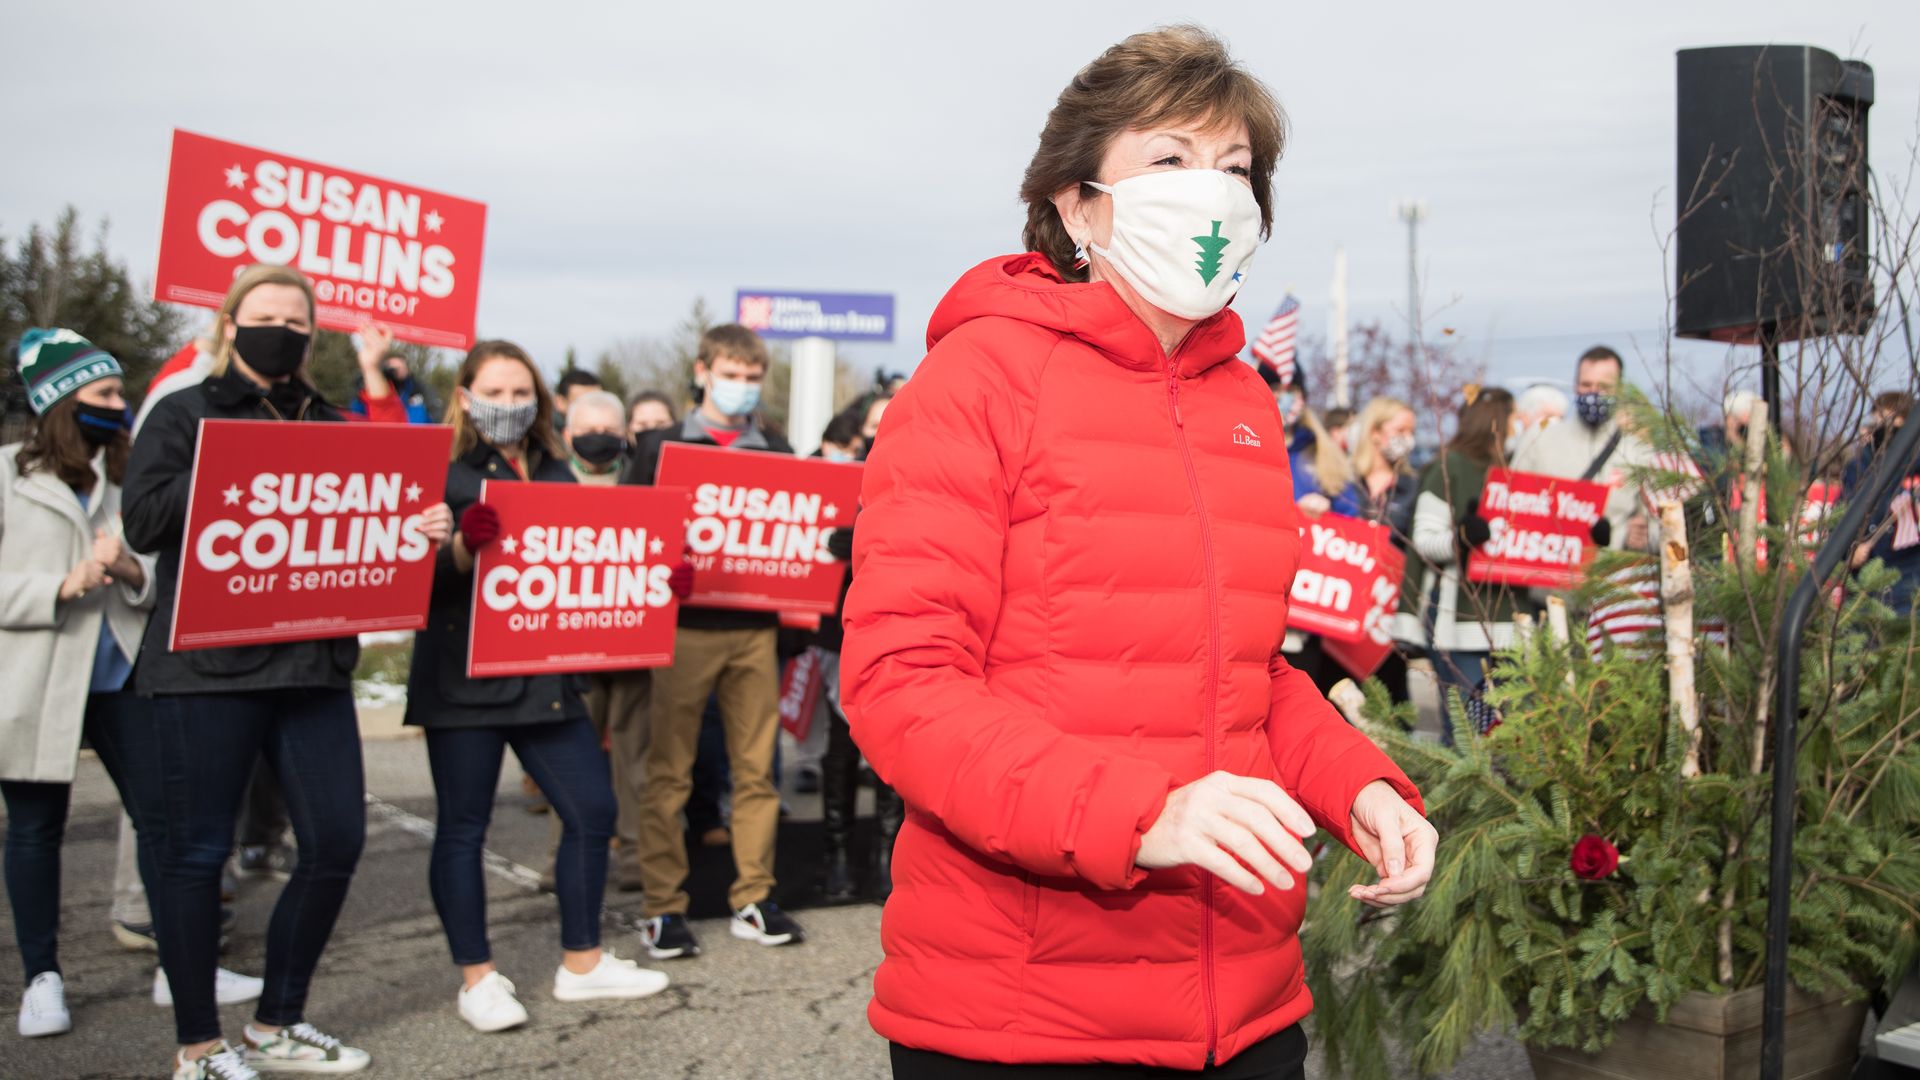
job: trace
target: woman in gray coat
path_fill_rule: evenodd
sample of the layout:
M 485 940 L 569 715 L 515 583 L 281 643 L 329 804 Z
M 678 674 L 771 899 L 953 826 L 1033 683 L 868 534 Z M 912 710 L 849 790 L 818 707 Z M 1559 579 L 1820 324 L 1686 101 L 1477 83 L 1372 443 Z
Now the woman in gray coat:
M 0 697 L 0 789 L 7 808 L 5 883 L 28 987 L 19 1012 L 19 1033 L 27 1037 L 59 1034 L 72 1028 L 57 956 L 61 845 L 83 731 L 96 746 L 127 741 L 99 738 L 101 732 L 133 727 L 144 709 L 126 685 L 153 599 L 151 561 L 131 552 L 120 539 L 120 486 L 129 452 L 128 415 L 119 363 L 70 330 L 35 330 L 23 336 L 18 357 L 35 419 L 24 442 L 0 448 L 0 676 L 9 691 Z M 105 751 L 101 759 L 118 785 L 122 779 L 121 762 Z

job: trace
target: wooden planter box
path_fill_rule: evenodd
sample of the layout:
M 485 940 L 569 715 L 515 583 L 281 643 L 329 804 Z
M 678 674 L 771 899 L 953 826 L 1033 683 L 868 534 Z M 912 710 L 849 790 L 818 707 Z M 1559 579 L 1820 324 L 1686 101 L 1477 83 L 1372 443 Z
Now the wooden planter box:
M 1689 994 L 1670 1008 L 1666 1024 L 1655 1023 L 1651 1007 L 1644 1005 L 1620 1026 L 1612 1045 L 1597 1055 L 1561 1048 L 1528 1050 L 1536 1080 L 1748 1080 L 1759 1075 L 1764 988 L 1755 987 L 1728 995 Z M 1855 1063 L 1867 1002 L 1845 1003 L 1843 993 L 1817 997 L 1790 988 L 1787 1009 L 1784 1076 L 1789 1080 L 1845 1080 Z

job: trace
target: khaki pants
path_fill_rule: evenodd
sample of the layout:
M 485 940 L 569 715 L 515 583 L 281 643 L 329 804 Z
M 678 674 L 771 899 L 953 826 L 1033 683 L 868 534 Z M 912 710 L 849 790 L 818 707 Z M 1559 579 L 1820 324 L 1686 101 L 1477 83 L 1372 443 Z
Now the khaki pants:
M 589 674 L 585 700 L 592 721 L 608 751 L 612 783 L 619 809 L 615 833 L 617 844 L 612 860 L 612 876 L 623 890 L 641 886 L 639 842 L 645 754 L 650 734 L 651 669 Z M 557 813 L 551 816 L 547 877 L 551 876 L 563 826 Z
M 688 873 L 688 859 L 680 816 L 690 795 L 702 714 L 710 696 L 718 696 L 732 774 L 731 834 L 737 876 L 728 898 L 733 909 L 768 899 L 774 886 L 774 849 L 780 801 L 771 771 L 777 732 L 778 679 L 775 629 L 707 630 L 680 628 L 677 637 L 674 665 L 653 671 L 650 739 L 645 750 L 645 778 L 639 827 L 645 915 L 685 914 L 690 902 L 684 886 Z

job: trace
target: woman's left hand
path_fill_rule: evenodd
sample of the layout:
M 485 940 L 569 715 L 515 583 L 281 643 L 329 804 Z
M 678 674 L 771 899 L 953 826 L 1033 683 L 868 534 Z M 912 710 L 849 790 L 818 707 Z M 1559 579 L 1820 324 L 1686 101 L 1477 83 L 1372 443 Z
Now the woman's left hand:
M 1352 807 L 1350 829 L 1354 841 L 1381 878 L 1375 885 L 1351 887 L 1351 897 L 1380 909 L 1404 904 L 1421 896 L 1433 873 L 1438 836 L 1434 827 L 1384 780 L 1376 780 L 1361 790 Z
M 437 546 L 445 545 L 450 539 L 453 527 L 453 520 L 450 509 L 446 503 L 442 502 L 429 507 L 421 512 L 421 532 L 428 540 Z

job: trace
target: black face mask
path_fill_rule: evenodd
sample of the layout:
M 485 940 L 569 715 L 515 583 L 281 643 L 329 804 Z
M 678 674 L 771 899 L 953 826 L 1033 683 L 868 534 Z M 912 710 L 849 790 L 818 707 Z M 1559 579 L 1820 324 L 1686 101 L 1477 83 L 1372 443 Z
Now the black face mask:
M 589 433 L 573 436 L 572 445 L 573 453 L 584 462 L 597 466 L 605 466 L 618 458 L 628 449 L 626 440 L 616 435 L 604 433 Z
M 393 388 L 397 390 L 404 386 L 407 381 L 407 375 L 397 368 L 390 367 L 383 369 L 382 374 Z
M 298 370 L 305 358 L 311 336 L 280 324 L 276 326 L 243 326 L 237 328 L 233 347 L 252 370 L 269 379 L 291 375 Z
M 296 379 L 290 379 L 284 382 L 273 384 L 266 389 L 264 396 L 268 403 L 286 419 L 297 419 L 304 403 L 310 394 L 305 384 Z
M 124 407 L 118 409 L 76 402 L 76 420 L 83 438 L 92 445 L 101 446 L 110 444 L 123 437 L 130 428 L 129 413 Z

